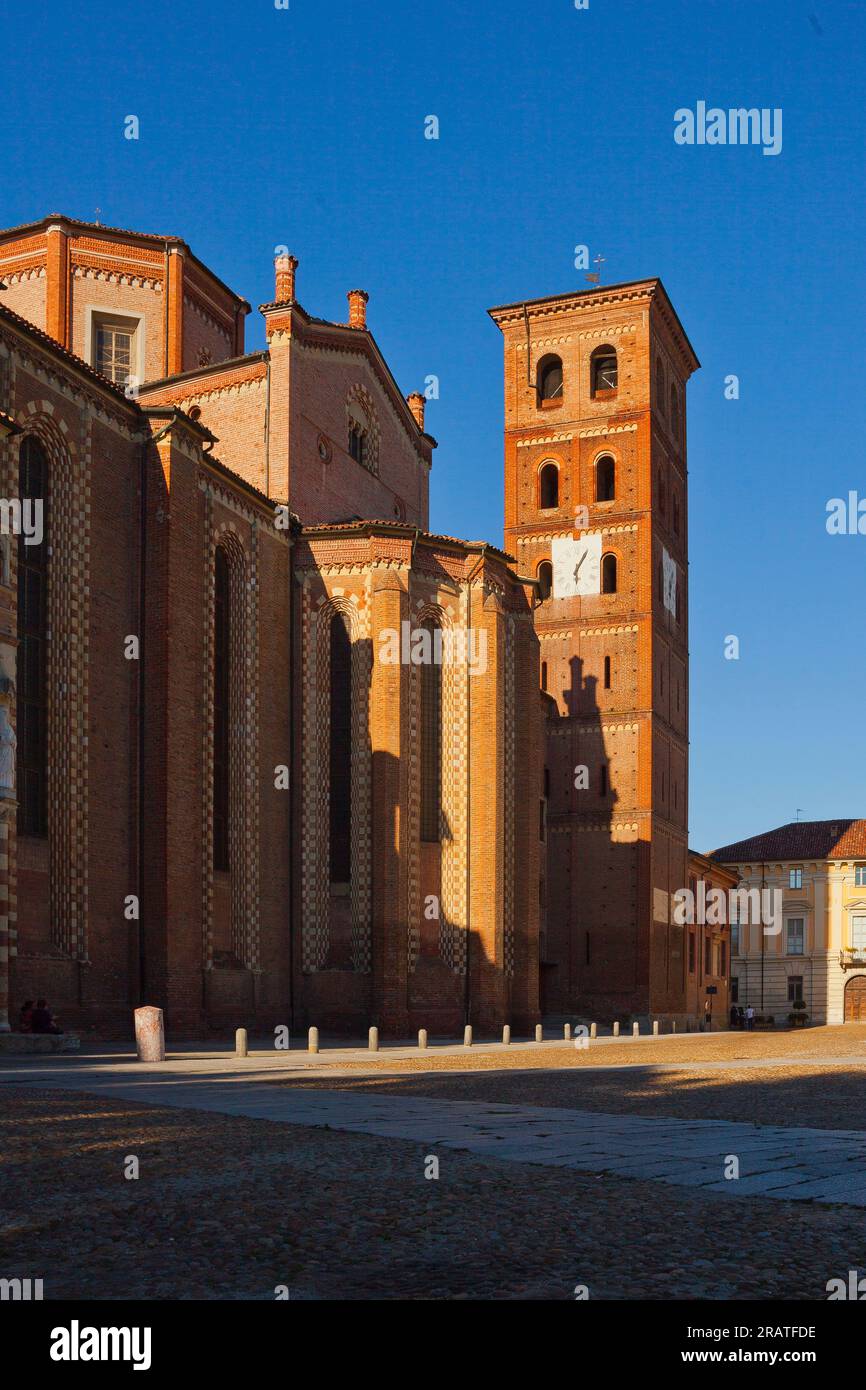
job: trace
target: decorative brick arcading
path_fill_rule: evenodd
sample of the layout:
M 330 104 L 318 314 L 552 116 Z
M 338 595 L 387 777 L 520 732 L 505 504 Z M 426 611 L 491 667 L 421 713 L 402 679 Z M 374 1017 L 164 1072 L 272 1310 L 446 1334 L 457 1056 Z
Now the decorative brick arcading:
M 88 662 L 90 537 L 90 414 L 82 410 L 80 440 L 71 440 L 65 420 L 55 421 L 53 404 L 45 400 L 28 402 L 21 422 L 25 432 L 37 435 L 47 451 L 49 463 L 48 527 L 50 550 L 50 573 L 63 577 L 62 582 L 49 584 L 48 645 L 48 835 L 51 931 L 56 945 L 73 959 L 87 961 L 88 887 Z
M 514 900 L 515 894 L 515 866 L 513 848 L 515 841 L 515 788 L 514 783 L 516 766 L 515 755 L 515 617 L 509 614 L 504 625 L 504 673 L 505 695 L 504 730 L 504 808 L 503 903 L 503 959 L 505 975 L 510 978 L 514 976 L 515 962 Z
M 370 472 L 378 476 L 380 443 L 381 430 L 374 402 L 370 393 L 361 383 L 356 383 L 349 390 L 346 403 L 347 431 L 351 422 L 350 404 L 357 401 L 367 420 L 368 429 L 365 454 L 363 464 Z
M 465 740 L 466 670 L 462 662 L 442 663 L 442 789 L 440 810 L 441 886 L 439 913 L 440 957 L 459 974 L 465 967 L 465 903 L 466 873 L 465 834 L 466 758 Z M 420 889 L 421 700 L 421 668 L 413 663 L 409 668 L 408 884 L 408 922 L 407 947 L 409 972 L 415 971 L 420 956 L 422 907 Z M 454 610 L 432 601 L 418 603 L 412 618 L 413 630 L 430 622 L 444 631 L 454 630 Z
M 217 548 L 224 550 L 229 571 L 230 637 L 229 716 L 229 837 L 232 947 L 234 955 L 248 970 L 260 972 L 260 876 L 259 803 L 260 799 L 258 637 L 258 550 L 256 527 L 247 552 L 232 522 L 213 527 L 211 494 L 207 491 L 207 569 L 204 658 L 205 711 L 203 750 L 203 850 L 204 968 L 213 968 L 213 739 L 215 568 Z
M 308 582 L 304 584 L 302 604 L 302 649 L 305 656 L 302 775 L 304 806 L 309 809 L 303 824 L 301 858 L 302 886 L 302 960 L 304 972 L 313 973 L 324 968 L 329 954 L 330 864 L 329 736 L 330 732 L 330 622 L 338 613 L 346 623 L 351 642 L 352 747 L 351 776 L 351 867 L 352 961 L 355 971 L 368 972 L 371 968 L 372 937 L 371 818 L 372 767 L 369 733 L 369 698 L 371 663 L 369 604 L 361 604 L 357 596 L 334 595 L 321 601 L 314 611 Z

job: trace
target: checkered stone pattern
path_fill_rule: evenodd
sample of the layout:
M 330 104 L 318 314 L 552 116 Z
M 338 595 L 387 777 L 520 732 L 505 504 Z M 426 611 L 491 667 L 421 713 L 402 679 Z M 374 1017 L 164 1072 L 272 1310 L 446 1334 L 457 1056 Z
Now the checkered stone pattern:
M 51 926 L 54 943 L 71 959 L 87 962 L 88 878 L 88 667 L 90 492 L 90 411 L 81 411 L 81 431 L 78 441 L 71 439 L 65 420 L 55 421 L 53 403 L 44 400 L 28 402 L 20 422 L 25 431 L 38 435 L 49 458 L 50 503 L 48 529 L 50 548 L 48 639 L 48 835 Z M 50 583 L 51 574 L 64 577 L 61 583 Z
M 515 841 L 515 618 L 508 614 L 504 627 L 504 675 L 505 697 L 504 728 L 504 818 L 503 895 L 503 965 L 506 977 L 513 978 L 515 969 L 514 877 L 515 869 L 513 846 Z
M 215 540 L 213 516 L 213 490 L 206 486 L 204 502 L 205 516 L 203 562 L 206 579 L 204 586 L 205 609 L 203 631 L 203 729 L 202 760 L 203 775 L 202 790 L 202 895 L 203 963 L 205 971 L 213 969 L 213 824 L 214 666 L 215 576 Z
M 466 663 L 455 662 L 443 666 L 442 816 L 443 830 L 441 865 L 440 954 L 445 963 L 459 975 L 466 972 L 466 925 L 468 921 L 467 885 L 467 825 L 468 761 L 467 757 L 468 671 Z M 466 630 L 468 609 L 465 591 L 461 596 L 458 619 Z M 449 603 L 442 611 L 448 625 L 454 627 L 455 611 Z
M 205 711 L 203 811 L 203 937 L 205 969 L 213 969 L 213 641 L 216 550 L 223 549 L 229 567 L 230 639 L 229 718 L 229 861 L 231 884 L 232 944 L 234 955 L 248 969 L 257 973 L 261 971 L 260 956 L 259 883 L 260 869 L 259 846 L 258 603 L 257 544 L 255 530 L 248 553 L 233 523 L 223 523 L 214 529 L 212 499 L 206 502 L 208 523 L 205 643 Z
M 8 1009 L 9 971 L 8 961 L 17 955 L 17 831 L 15 805 L 11 813 L 0 822 L 0 833 L 3 837 L 2 854 L 0 861 L 0 882 L 5 878 L 6 899 L 0 912 L 0 1015 Z M 18 495 L 19 479 L 19 443 L 16 437 L 0 442 L 0 487 L 3 496 L 8 498 Z M 11 356 L 0 352 L 0 401 L 6 402 L 12 399 L 11 381 L 12 375 Z M 13 593 L 17 591 L 17 546 L 8 537 L 9 578 Z M 13 698 L 8 711 L 13 726 L 16 718 L 15 702 Z M 17 622 L 14 604 L 10 616 L 10 623 Z
M 357 402 L 369 425 L 363 466 L 378 477 L 381 429 L 374 401 L 369 391 L 360 383 L 356 383 L 349 389 L 346 405 L 347 431 L 351 422 L 350 403 Z
M 408 917 L 407 952 L 409 973 L 415 972 L 420 955 L 422 906 L 420 890 L 421 722 L 421 668 L 413 663 L 408 667 L 409 697 L 408 857 Z M 462 937 L 458 919 L 449 922 L 445 910 L 446 894 L 445 890 L 446 864 L 452 847 L 451 830 L 453 823 L 450 812 L 457 792 L 453 774 L 453 763 L 444 755 L 453 744 L 450 722 L 457 703 L 454 693 L 448 689 L 455 679 L 455 664 L 442 663 L 442 701 L 443 780 L 439 836 L 442 860 L 442 889 L 440 905 L 440 951 L 442 958 L 453 969 L 460 969 L 455 963 L 455 936 Z M 418 600 L 412 619 L 413 631 L 429 622 L 443 630 L 454 628 L 453 618 L 438 602 Z M 449 878 L 448 904 L 454 903 L 454 873 Z
M 303 733 L 302 769 L 303 811 L 301 839 L 302 968 L 305 973 L 313 973 L 320 968 L 327 956 L 327 937 L 323 945 L 320 939 L 323 921 L 327 930 L 327 900 L 323 904 L 319 868 L 319 838 L 322 814 L 319 802 L 322 793 L 317 741 L 319 724 L 321 720 L 317 645 L 314 639 L 316 621 L 309 579 L 305 578 L 302 586 L 301 609 L 301 634 L 303 697 L 302 729 Z
M 253 656 L 254 622 L 250 616 L 253 603 L 251 560 L 232 524 L 228 523 L 218 529 L 217 544 L 225 550 L 229 562 L 230 640 L 229 712 L 229 861 L 231 878 L 232 940 L 234 954 L 248 969 L 253 967 L 255 921 L 258 909 L 251 892 L 257 874 L 250 868 L 254 846 L 251 806 L 258 785 Z
M 9 914 L 9 859 L 10 824 L 14 818 L 15 812 L 13 808 L 0 807 L 0 1027 L 8 1023 L 9 993 L 10 926 Z
M 330 942 L 329 921 L 330 807 L 329 770 L 330 719 L 330 624 L 337 614 L 346 622 L 352 644 L 352 721 L 351 856 L 352 956 L 354 969 L 367 973 L 372 967 L 372 901 L 371 828 L 372 763 L 369 730 L 369 699 L 371 664 L 369 604 L 361 605 L 357 594 L 323 596 L 314 611 L 306 584 L 302 606 L 302 638 L 306 672 L 305 686 L 303 775 L 305 815 L 302 832 L 302 960 L 305 973 L 313 973 L 326 967 Z
M 261 773 L 259 757 L 260 743 L 259 712 L 259 648 L 258 625 L 259 599 L 259 526 L 254 523 L 250 541 L 250 566 L 249 581 L 245 594 L 245 625 L 246 647 L 243 674 L 244 687 L 241 706 L 245 719 L 245 781 L 239 789 L 245 818 L 241 847 L 244 872 L 242 914 L 239 920 L 242 932 L 240 957 L 253 973 L 262 973 L 260 919 L 260 797 Z

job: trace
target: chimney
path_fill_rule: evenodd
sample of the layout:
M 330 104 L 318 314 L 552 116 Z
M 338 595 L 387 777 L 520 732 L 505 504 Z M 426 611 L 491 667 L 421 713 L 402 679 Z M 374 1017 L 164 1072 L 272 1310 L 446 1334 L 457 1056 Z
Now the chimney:
M 356 289 L 348 292 L 349 310 L 349 327 L 366 329 L 366 307 L 369 297 L 365 291 Z
M 295 297 L 295 274 L 298 264 L 298 259 L 292 255 L 282 254 L 275 257 L 275 303 L 281 303 L 293 301 Z
M 424 431 L 425 410 L 426 400 L 424 395 L 418 392 L 414 392 L 407 397 L 407 403 L 421 431 Z

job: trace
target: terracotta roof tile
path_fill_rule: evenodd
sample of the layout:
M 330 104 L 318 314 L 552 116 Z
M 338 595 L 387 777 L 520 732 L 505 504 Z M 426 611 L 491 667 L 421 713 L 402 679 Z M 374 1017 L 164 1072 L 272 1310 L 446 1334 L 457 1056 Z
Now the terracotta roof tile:
M 302 529 L 303 535 L 313 537 L 338 532 L 363 532 L 370 529 L 381 531 L 389 531 L 411 537 L 415 535 L 416 528 L 409 522 L 358 518 L 340 522 L 304 524 Z M 514 562 L 514 557 L 490 543 L 432 533 L 419 528 L 417 534 L 426 540 L 466 548 L 477 549 L 484 546 L 491 555 L 509 562 Z
M 712 852 L 711 857 L 722 863 L 762 862 L 807 859 L 837 859 L 866 856 L 866 819 L 840 819 L 810 822 L 793 822 L 756 836 L 724 846 Z

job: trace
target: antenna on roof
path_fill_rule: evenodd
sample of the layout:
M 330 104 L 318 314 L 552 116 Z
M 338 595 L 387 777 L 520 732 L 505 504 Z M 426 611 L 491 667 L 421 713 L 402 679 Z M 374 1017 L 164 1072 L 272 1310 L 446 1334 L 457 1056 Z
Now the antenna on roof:
M 803 808 L 796 808 L 795 822 L 799 822 L 803 813 Z
M 599 284 L 601 280 L 602 266 L 606 259 L 600 254 L 593 258 L 593 262 L 598 268 L 597 272 L 590 272 L 585 275 L 585 279 L 589 282 L 595 284 Z
M 99 220 L 101 212 L 101 207 L 96 207 L 94 211 L 95 225 L 101 225 Z

